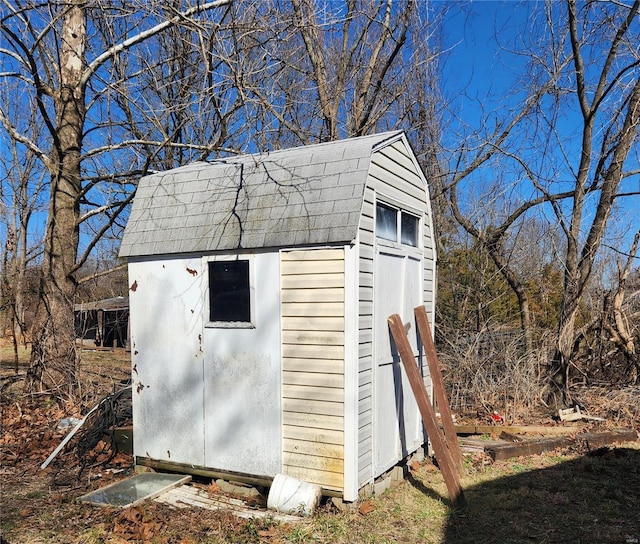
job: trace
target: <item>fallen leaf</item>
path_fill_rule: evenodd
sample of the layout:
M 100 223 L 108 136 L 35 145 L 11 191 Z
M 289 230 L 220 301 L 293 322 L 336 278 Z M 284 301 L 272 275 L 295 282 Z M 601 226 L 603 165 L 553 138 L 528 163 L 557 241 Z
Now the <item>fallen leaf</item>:
M 270 526 L 268 530 L 262 530 L 258 531 L 258 535 L 262 537 L 272 537 L 276 536 L 276 530 L 274 526 Z
M 207 490 L 209 494 L 215 494 L 221 491 L 222 488 L 217 484 L 213 481 L 207 486 Z
M 376 507 L 373 501 L 369 500 L 360 505 L 358 510 L 360 514 L 365 515 L 366 515 L 376 510 Z

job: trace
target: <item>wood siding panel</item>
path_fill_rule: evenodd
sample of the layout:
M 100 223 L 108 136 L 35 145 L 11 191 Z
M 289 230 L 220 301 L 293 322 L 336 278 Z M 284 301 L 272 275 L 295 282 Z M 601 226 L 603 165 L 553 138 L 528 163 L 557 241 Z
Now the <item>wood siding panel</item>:
M 283 358 L 296 358 L 319 359 L 334 359 L 343 358 L 344 354 L 344 347 L 339 345 L 329 346 L 309 345 L 283 344 Z
M 300 345 L 327 346 L 344 346 L 344 331 L 337 331 L 333 330 L 329 331 L 305 330 L 285 330 L 282 335 L 282 339 L 285 344 Z
M 282 291 L 282 302 L 285 303 L 339 303 L 344 304 L 344 288 L 321 288 L 314 289 L 308 288 L 308 285 L 304 285 L 298 289 L 287 288 Z M 307 308 L 307 315 L 312 315 L 316 308 L 315 304 Z
M 288 398 L 283 400 L 283 411 L 288 412 L 295 412 L 342 417 L 344 413 L 344 409 L 341 402 L 320 401 L 312 401 L 304 399 L 294 399 Z
M 343 374 L 339 374 L 300 372 L 291 372 L 285 371 L 283 374 L 283 384 L 290 385 L 299 385 L 342 389 L 344 385 L 344 379 Z
M 339 288 L 344 285 L 344 274 L 329 274 L 319 274 L 313 275 L 309 274 L 301 275 L 283 275 L 282 280 L 282 289 L 314 289 Z
M 345 341 L 344 298 L 344 249 L 328 249 L 324 250 L 298 250 L 281 253 L 282 323 L 282 345 L 283 367 L 282 377 L 283 411 L 283 470 L 285 474 L 320 485 L 324 488 L 341 491 L 344 484 L 344 364 Z
M 343 402 L 344 396 L 343 389 L 339 388 L 318 387 L 303 385 L 293 385 L 283 384 L 283 395 L 285 398 L 305 400 L 311 401 L 315 400 L 333 402 Z
M 301 480 L 316 484 L 325 489 L 340 491 L 343 489 L 344 483 L 343 473 L 326 472 L 315 469 L 309 469 L 293 466 L 287 466 L 287 475 L 288 475 Z
M 283 358 L 283 371 L 300 372 L 313 372 L 329 374 L 338 374 L 342 375 L 344 371 L 344 361 L 337 359 L 305 359 Z
M 326 444 L 320 444 L 316 442 L 311 442 L 292 439 L 283 439 L 283 451 L 286 452 L 310 455 L 317 455 L 323 457 L 328 457 L 336 459 L 344 459 L 344 454 L 342 445 Z
M 321 445 L 327 444 L 331 444 L 342 447 L 344 443 L 344 433 L 340 431 L 316 429 L 305 427 L 283 425 L 283 438 L 288 439 L 300 440 L 317 443 Z
M 282 312 L 283 317 L 308 317 L 309 313 L 313 312 L 315 317 L 340 317 L 344 316 L 344 303 L 340 302 L 314 302 L 316 303 L 293 301 L 295 302 L 289 302 L 283 307 Z M 292 299 L 295 296 L 291 293 L 289 293 Z M 313 304 L 312 308 L 308 305 Z
M 312 414 L 297 412 L 284 412 L 283 417 L 283 423 L 287 425 L 312 428 L 313 429 L 320 429 L 341 431 L 344 426 L 344 418 L 341 416 L 332 416 Z
M 284 457 L 284 463 L 289 466 L 293 466 L 308 469 L 312 469 L 324 472 L 330 472 L 342 474 L 344 467 L 344 460 L 339 458 L 329 457 L 322 457 L 314 454 L 308 455 L 301 453 L 285 452 Z
M 344 319 L 341 317 L 317 316 L 310 317 L 308 316 L 283 316 L 282 321 L 282 326 L 283 330 L 292 331 L 344 331 Z

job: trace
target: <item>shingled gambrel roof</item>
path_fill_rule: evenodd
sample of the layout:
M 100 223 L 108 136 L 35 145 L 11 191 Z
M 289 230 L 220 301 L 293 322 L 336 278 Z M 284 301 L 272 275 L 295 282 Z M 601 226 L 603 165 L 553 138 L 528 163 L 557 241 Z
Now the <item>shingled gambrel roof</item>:
M 120 250 L 120 256 L 127 257 L 183 253 L 202 253 L 218 251 L 350 242 L 356 238 L 371 156 L 376 146 L 395 141 L 402 136 L 402 132 L 396 131 L 266 153 L 225 158 L 210 162 L 200 162 L 144 177 L 140 180 Z

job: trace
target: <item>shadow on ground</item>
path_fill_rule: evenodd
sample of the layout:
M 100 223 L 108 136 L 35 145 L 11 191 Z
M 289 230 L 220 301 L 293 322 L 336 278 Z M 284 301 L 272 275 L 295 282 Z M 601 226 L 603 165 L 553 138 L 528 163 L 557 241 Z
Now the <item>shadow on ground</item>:
M 609 543 L 640 544 L 640 450 L 617 448 L 599 450 L 583 457 L 547 468 L 532 470 L 522 467 L 524 472 L 478 484 L 465 490 L 467 506 L 451 515 L 446 528 L 444 543 L 449 544 L 482 543 Z M 512 465 L 513 471 L 520 468 L 515 459 Z

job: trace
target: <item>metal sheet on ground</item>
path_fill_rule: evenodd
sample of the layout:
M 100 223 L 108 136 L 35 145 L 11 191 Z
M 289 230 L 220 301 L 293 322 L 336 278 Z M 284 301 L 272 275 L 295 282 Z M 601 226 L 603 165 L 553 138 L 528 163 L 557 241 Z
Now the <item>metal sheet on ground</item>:
M 143 473 L 105 487 L 80 497 L 79 501 L 104 506 L 115 506 L 125 508 L 153 498 L 172 488 L 179 486 L 191 480 L 191 476 L 187 476 L 179 474 Z

